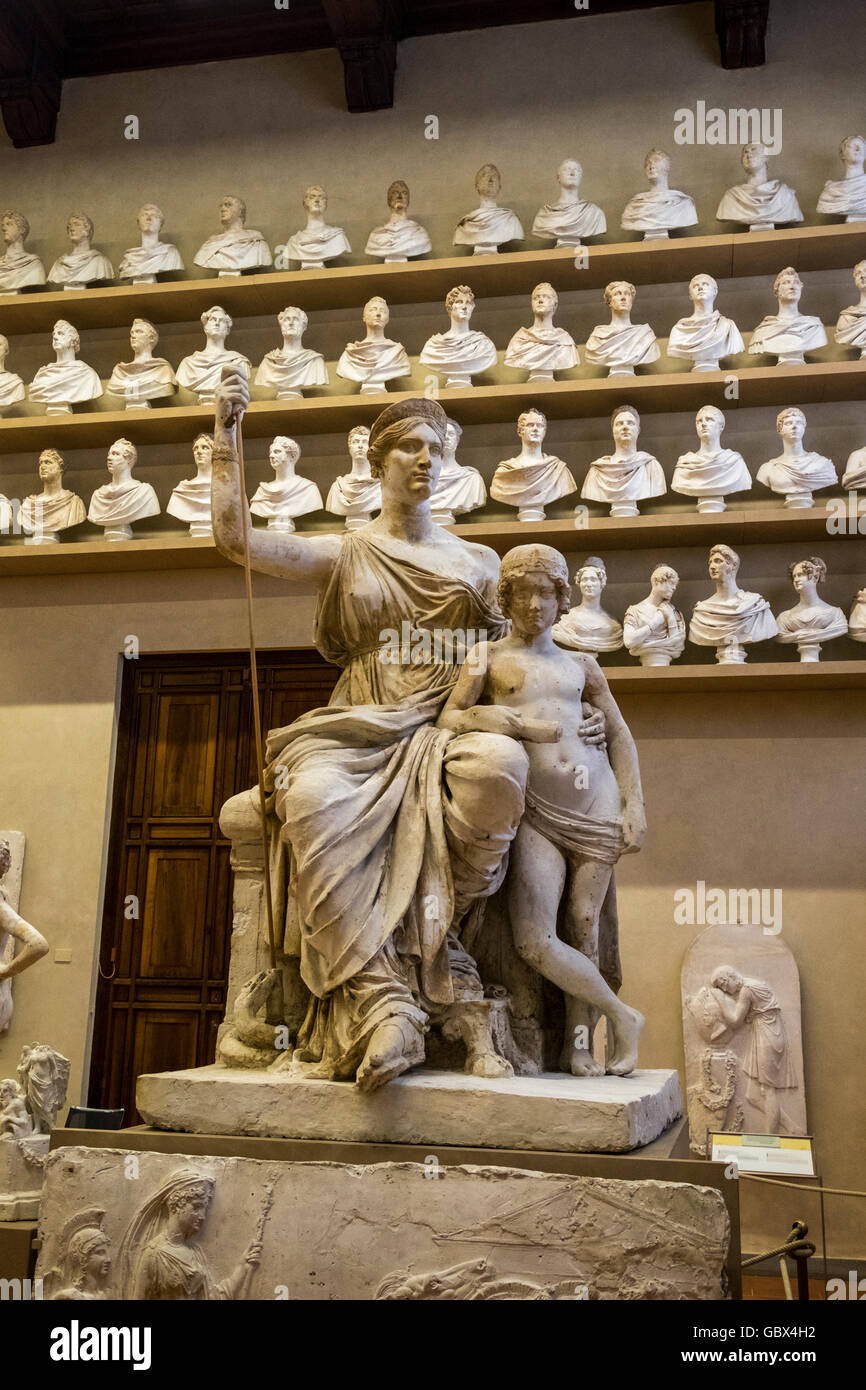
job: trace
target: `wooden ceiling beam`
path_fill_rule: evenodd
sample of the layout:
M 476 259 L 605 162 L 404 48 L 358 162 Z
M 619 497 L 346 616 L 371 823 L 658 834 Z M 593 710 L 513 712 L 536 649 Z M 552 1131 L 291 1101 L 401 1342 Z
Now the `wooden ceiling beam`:
M 25 5 L 18 0 L 0 0 L 0 108 L 8 135 L 16 149 L 53 143 L 62 90 L 63 53 L 62 22 L 53 0 L 30 0 Z
M 350 112 L 365 112 L 393 106 L 397 53 L 399 6 L 392 0 L 322 0 L 322 5 L 333 39 L 343 63 L 347 107 Z

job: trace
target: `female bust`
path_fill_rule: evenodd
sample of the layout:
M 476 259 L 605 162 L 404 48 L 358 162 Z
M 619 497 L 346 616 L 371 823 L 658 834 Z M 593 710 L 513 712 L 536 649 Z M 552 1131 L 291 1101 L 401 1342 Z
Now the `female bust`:
M 848 623 L 843 610 L 827 603 L 818 596 L 817 588 L 827 577 L 827 566 L 821 558 L 813 556 L 789 565 L 789 574 L 800 601 L 795 606 L 779 614 L 777 618 L 778 632 L 777 641 L 784 644 L 796 644 L 802 662 L 815 662 L 819 660 L 821 643 L 845 634 L 848 630 Z
M 575 576 L 581 595 L 580 602 L 567 613 L 553 628 L 553 637 L 560 646 L 598 656 L 599 652 L 617 650 L 623 646 L 623 629 L 621 624 L 601 607 L 601 594 L 607 582 L 606 566 L 599 557 L 589 557 L 578 570 Z
M 168 514 L 188 524 L 190 537 L 211 537 L 213 533 L 211 517 L 211 495 L 213 439 L 210 434 L 203 432 L 196 436 L 192 448 L 196 469 L 196 477 L 182 480 L 173 490 L 166 508 Z

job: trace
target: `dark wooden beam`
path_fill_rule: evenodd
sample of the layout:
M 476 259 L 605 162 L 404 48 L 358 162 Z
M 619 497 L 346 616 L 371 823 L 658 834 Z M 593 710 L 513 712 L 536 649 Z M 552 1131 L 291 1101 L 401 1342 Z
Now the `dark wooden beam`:
M 732 69 L 765 65 L 765 41 L 768 22 L 770 0 L 715 0 L 715 22 L 723 68 Z
M 15 147 L 24 148 L 53 142 L 61 99 L 63 52 L 62 24 L 52 0 L 32 0 L 24 5 L 18 0 L 0 0 L 0 107 L 7 132 Z
M 362 112 L 391 107 L 393 103 L 397 53 L 398 7 L 394 0 L 322 0 L 322 6 L 335 44 L 343 61 L 346 101 L 349 112 Z

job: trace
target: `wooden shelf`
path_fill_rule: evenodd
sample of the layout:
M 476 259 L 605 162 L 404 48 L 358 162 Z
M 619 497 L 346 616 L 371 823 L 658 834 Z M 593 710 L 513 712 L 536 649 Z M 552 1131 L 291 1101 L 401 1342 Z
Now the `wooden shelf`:
M 797 660 L 773 662 L 747 662 L 742 665 L 680 665 L 675 663 L 668 667 L 604 667 L 606 677 L 615 696 L 640 693 L 688 693 L 702 691 L 721 693 L 756 691 L 850 689 L 866 687 L 866 659 L 859 661 L 821 661 L 817 663 L 802 663 Z
M 616 404 L 628 401 L 643 413 L 694 411 L 707 402 L 730 408 L 724 396 L 725 383 L 734 373 L 738 379 L 738 408 L 866 399 L 866 360 L 815 362 L 799 366 L 742 368 L 735 372 L 665 373 L 546 382 L 487 385 L 440 391 L 439 402 L 463 424 L 515 421 L 522 410 L 536 404 L 551 418 L 584 418 L 609 416 Z M 189 442 L 198 430 L 213 428 L 213 407 L 193 405 L 137 411 L 84 410 L 64 416 L 35 415 L 6 418 L 0 422 L 0 454 L 36 451 L 51 446 L 64 450 L 109 446 L 121 434 L 139 445 Z M 244 437 L 267 437 L 285 430 L 296 436 L 346 431 L 357 423 L 370 423 L 388 404 L 420 394 L 414 391 L 310 397 L 295 401 L 260 401 L 251 403 L 244 420 Z
M 320 271 L 272 272 L 242 277 L 177 280 L 154 285 L 101 287 L 80 291 L 56 291 L 0 296 L 0 330 L 8 335 L 49 331 L 58 317 L 68 318 L 80 329 L 128 326 L 137 314 L 159 323 L 195 321 L 208 306 L 219 302 L 234 316 L 253 316 L 275 313 L 289 303 L 310 311 L 361 305 L 372 292 L 383 294 L 390 304 L 439 300 L 457 283 L 470 283 L 478 298 L 529 293 L 538 281 L 550 278 L 559 292 L 599 287 L 618 277 L 642 284 L 687 280 L 699 269 L 720 278 L 775 274 L 788 263 L 801 271 L 851 267 L 866 255 L 866 222 L 803 227 L 754 233 L 729 233 L 646 242 L 634 241 L 590 245 L 587 266 L 577 270 L 572 249 L 533 250 L 490 256 L 456 256 L 390 265 L 375 263 L 335 267 Z

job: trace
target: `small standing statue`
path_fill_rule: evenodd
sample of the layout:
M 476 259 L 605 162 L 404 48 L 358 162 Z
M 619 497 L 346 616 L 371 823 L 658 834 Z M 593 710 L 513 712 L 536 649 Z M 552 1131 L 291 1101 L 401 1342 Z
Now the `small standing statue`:
M 45 404 L 47 415 L 71 413 L 72 403 L 94 400 L 103 395 L 101 379 L 89 365 L 76 359 L 80 348 L 80 336 L 74 326 L 63 320 L 57 320 L 52 331 L 52 347 L 56 355 L 56 362 L 41 366 L 29 387 L 29 400 Z
M 454 524 L 456 515 L 463 514 L 483 506 L 487 496 L 483 478 L 478 470 L 459 464 L 455 454 L 463 431 L 458 422 L 449 418 L 446 426 L 442 457 L 442 464 L 435 490 L 430 499 L 431 519 L 435 523 L 448 526 Z
M 104 528 L 104 539 L 109 542 L 125 542 L 132 539 L 132 524 L 160 513 L 161 508 L 153 485 L 135 479 L 132 473 L 137 460 L 137 450 L 129 440 L 119 439 L 112 444 L 107 454 L 107 466 L 112 481 L 98 488 L 92 496 L 88 513 L 88 521 Z
M 700 445 L 699 450 L 686 452 L 678 458 L 671 483 L 671 490 L 683 495 L 697 498 L 697 511 L 701 513 L 725 511 L 725 495 L 751 489 L 752 480 L 742 455 L 736 451 L 722 447 L 721 436 L 725 426 L 725 414 L 715 405 L 704 405 L 696 413 L 695 423 Z
M 306 189 L 303 198 L 303 206 L 307 214 L 306 226 L 295 233 L 287 243 L 288 259 L 301 262 L 301 269 L 323 269 L 327 261 L 351 252 L 351 247 L 342 228 L 326 224 L 325 218 L 328 202 L 327 194 L 321 185 L 313 184 Z
M 276 316 L 282 336 L 282 347 L 267 352 L 256 372 L 255 384 L 275 392 L 278 400 L 300 399 L 305 388 L 328 385 L 329 378 L 324 358 L 321 354 L 303 346 L 303 336 L 308 326 L 308 315 L 297 306 L 287 306 Z
M 512 211 L 499 206 L 498 201 L 501 190 L 501 175 L 496 165 L 488 162 L 480 168 L 475 177 L 475 188 L 480 200 L 479 207 L 458 221 L 452 244 L 471 246 L 475 255 L 498 253 L 500 245 L 523 239 L 524 233 L 521 223 Z
M 698 224 L 696 207 L 690 195 L 677 190 L 671 190 L 668 185 L 671 162 L 670 157 L 661 149 L 651 149 L 645 158 L 644 169 L 649 185 L 648 191 L 637 194 L 630 199 L 622 214 L 621 225 L 624 230 L 643 231 L 645 240 L 668 239 L 670 231 Z
M 577 571 L 575 577 L 581 596 L 579 603 L 565 613 L 553 627 L 553 639 L 562 647 L 598 656 L 600 652 L 618 650 L 623 646 L 623 626 L 601 607 L 601 594 L 607 583 L 606 567 L 600 558 L 591 556 L 587 558 Z
M 361 393 L 381 393 L 387 390 L 387 383 L 395 378 L 411 374 L 411 364 L 403 345 L 385 337 L 385 328 L 389 322 L 390 312 L 386 301 L 380 296 L 375 296 L 365 304 L 362 317 L 367 331 L 364 339 L 348 343 L 337 364 L 337 375 L 343 379 L 361 383 Z
M 630 517 L 639 515 L 638 501 L 662 495 L 666 492 L 666 484 L 662 468 L 656 457 L 636 447 L 640 429 L 640 417 L 638 411 L 630 405 L 622 405 L 615 409 L 610 419 L 615 447 L 613 453 L 596 459 L 591 463 L 581 489 L 581 497 L 609 505 L 611 517 Z
M 74 213 L 69 217 L 66 228 L 71 250 L 57 259 L 49 271 L 48 278 L 51 283 L 62 285 L 65 290 L 78 290 L 85 289 L 94 282 L 114 279 L 114 269 L 109 259 L 90 246 L 94 233 L 94 225 L 88 214 Z
M 829 458 L 804 449 L 802 441 L 806 426 L 805 412 L 796 407 L 786 407 L 777 415 L 776 428 L 783 441 L 783 452 L 759 466 L 756 480 L 776 493 L 785 494 L 785 508 L 804 508 L 813 506 L 813 492 L 838 483 L 838 477 L 834 464 Z
M 544 520 L 545 507 L 576 490 L 576 483 L 566 463 L 556 456 L 544 452 L 543 445 L 547 430 L 547 419 L 541 410 L 533 408 L 520 414 L 517 424 L 517 432 L 521 440 L 521 454 L 498 463 L 490 488 L 490 495 L 497 500 L 518 508 L 518 521 L 527 522 Z
M 718 220 L 746 224 L 749 231 L 773 230 L 776 225 L 803 222 L 803 215 L 798 203 L 795 191 L 780 180 L 768 178 L 767 167 L 768 151 L 760 141 L 745 144 L 740 157 L 748 178 L 745 183 L 733 186 L 722 196 L 716 215 Z
M 651 592 L 646 598 L 626 610 L 623 625 L 623 641 L 630 655 L 639 657 L 642 666 L 667 666 L 682 654 L 685 645 L 686 629 L 685 620 L 672 601 L 679 582 L 679 575 L 670 565 L 661 564 L 654 569 L 651 576 Z
M 804 286 L 794 267 L 786 267 L 776 277 L 773 288 L 778 304 L 778 313 L 764 317 L 752 334 L 748 350 L 750 354 L 776 355 L 778 365 L 803 365 L 805 361 L 804 353 L 827 345 L 827 335 L 819 317 L 802 315 L 799 311 L 799 302 Z
M 59 1238 L 58 1263 L 46 1275 L 45 1280 L 50 1301 L 94 1301 L 107 1299 L 106 1285 L 111 1268 L 111 1244 L 103 1225 L 105 1211 L 101 1208 L 89 1208 L 77 1213 L 64 1224 Z
M 727 545 L 717 544 L 710 550 L 708 567 L 710 579 L 715 583 L 715 594 L 695 604 L 689 628 L 689 639 L 697 645 L 716 647 L 716 659 L 719 664 L 741 664 L 746 661 L 745 645 L 775 637 L 778 629 L 768 602 L 759 594 L 741 590 L 736 582 L 741 558 Z
M 272 254 L 264 237 L 260 232 L 246 228 L 246 206 L 244 201 L 237 196 L 226 195 L 219 204 L 219 216 L 222 230 L 206 239 L 194 256 L 194 263 L 200 267 L 217 270 L 220 277 L 238 277 L 246 270 L 255 270 L 272 264 Z
M 197 472 L 195 478 L 182 480 L 174 489 L 166 508 L 168 514 L 188 524 L 190 538 L 211 537 L 213 533 L 211 507 L 213 436 L 207 433 L 199 433 L 193 442 L 192 450 Z
M 177 383 L 173 369 L 166 359 L 153 357 L 153 351 L 159 341 L 159 332 L 152 323 L 142 318 L 135 318 L 130 329 L 130 346 L 133 352 L 133 362 L 116 364 L 106 387 L 106 392 L 124 398 L 126 409 L 151 409 L 151 400 L 169 397 L 177 391 Z
M 862 588 L 857 593 L 848 619 L 849 627 L 849 636 L 856 642 L 866 642 L 866 588 Z
M 817 212 L 843 217 L 848 223 L 866 219 L 866 173 L 863 168 L 866 157 L 866 139 L 859 135 L 845 137 L 839 148 L 839 153 L 846 172 L 841 180 L 829 180 L 825 183 L 817 204 Z
M 42 488 L 41 493 L 28 496 L 24 499 L 19 512 L 19 525 L 27 534 L 25 544 L 38 545 L 57 544 L 60 539 L 60 533 L 85 521 L 87 511 L 81 498 L 63 487 L 64 460 L 56 449 L 46 449 L 39 456 L 38 473 Z
M 439 374 L 446 375 L 445 388 L 471 386 L 471 377 L 488 369 L 497 363 L 497 352 L 494 344 L 485 334 L 470 329 L 469 325 L 475 306 L 475 295 L 468 285 L 460 285 L 451 289 L 446 297 L 445 308 L 452 323 L 448 331 L 432 335 L 425 344 L 419 358 L 420 363 L 433 367 Z
M 593 364 L 607 367 L 609 375 L 634 375 L 636 365 L 646 365 L 657 360 L 660 352 L 653 329 L 647 324 L 633 325 L 630 317 L 636 294 L 635 286 L 628 281 L 614 281 L 607 285 L 604 292 L 604 302 L 612 311 L 609 325 L 599 325 L 594 328 L 586 344 L 586 360 Z
M 667 350 L 668 357 L 691 359 L 694 371 L 716 371 L 719 367 L 719 360 L 743 352 L 743 340 L 735 323 L 721 314 L 714 306 L 719 287 L 713 276 L 700 272 L 689 282 L 689 296 L 694 307 L 692 314 L 677 321 L 671 330 Z
M 284 436 L 277 436 L 271 443 L 268 457 L 275 474 L 274 481 L 265 481 L 260 484 L 250 503 L 250 510 L 254 515 L 267 518 L 268 530 L 289 533 L 295 530 L 294 517 L 322 509 L 323 504 L 320 492 L 315 483 L 296 474 L 295 468 L 301 454 L 300 446 L 294 440 Z
M 553 324 L 553 318 L 558 306 L 558 296 L 551 283 L 543 282 L 536 286 L 531 295 L 533 322 L 532 327 L 521 327 L 510 340 L 504 358 L 505 365 L 527 370 L 529 382 L 541 380 L 554 380 L 554 372 L 571 369 L 579 364 L 579 355 L 573 339 L 566 330 Z
M 30 233 L 30 222 L 21 212 L 8 211 L 0 214 L 0 231 L 5 249 L 0 259 L 0 294 L 17 294 L 22 289 L 34 285 L 44 285 L 46 280 L 45 268 L 40 258 L 25 250 L 25 242 Z
M 408 217 L 410 195 L 408 186 L 401 178 L 391 183 L 386 196 L 390 214 L 388 221 L 371 231 L 365 249 L 365 254 L 382 259 L 385 264 L 406 262 L 410 258 L 426 255 L 432 250 L 430 238 L 424 227 Z
M 826 578 L 827 566 L 821 558 L 813 556 L 789 565 L 789 574 L 799 599 L 795 607 L 784 611 L 777 616 L 778 632 L 777 641 L 784 644 L 796 644 L 802 662 L 818 662 L 822 643 L 846 634 L 848 630 L 848 622 L 842 610 L 827 603 L 818 596 L 817 588 Z
M 866 260 L 862 260 L 854 266 L 853 275 L 855 286 L 859 292 L 859 302 L 842 310 L 837 321 L 834 334 L 835 341 L 839 344 L 859 349 L 861 358 L 866 358 Z
M 230 315 L 220 306 L 216 305 L 203 312 L 200 320 L 204 329 L 206 341 L 205 348 L 189 355 L 181 361 L 176 374 L 178 384 L 197 393 L 198 404 L 210 404 L 220 383 L 223 367 L 229 367 L 240 372 L 248 379 L 252 369 L 250 361 L 241 354 L 227 349 L 225 343 L 233 325 Z
M 36 1043 L 23 1048 L 17 1070 L 17 1076 L 33 1126 L 33 1134 L 38 1135 L 48 1135 L 55 1128 L 58 1115 L 65 1105 L 71 1065 L 68 1059 L 47 1044 Z
M 554 239 L 557 247 L 579 247 L 583 239 L 604 234 L 607 229 L 605 216 L 601 208 L 580 198 L 579 191 L 583 173 L 581 164 L 575 159 L 565 159 L 558 168 L 557 179 L 560 189 L 560 196 L 554 204 L 546 204 L 537 212 L 532 228 L 532 235 L 542 238 Z
M 5 888 L 12 866 L 12 852 L 8 840 L 0 839 L 0 1038 L 7 1032 L 13 1015 L 13 1004 L 11 982 L 13 977 L 20 974 L 46 955 L 49 949 L 48 943 L 39 931 L 19 915 L 10 902 Z
M 160 241 L 160 232 L 164 223 L 164 214 L 158 206 L 152 203 L 143 205 L 138 211 L 137 222 L 141 237 L 139 246 L 127 249 L 119 268 L 118 276 L 119 280 L 130 280 L 135 284 L 157 283 L 157 279 L 160 274 L 184 269 L 184 263 L 176 245 Z
M 9 350 L 9 343 L 5 335 L 0 334 L 0 410 L 4 409 L 23 400 L 25 396 L 25 388 L 22 378 L 14 373 L 6 371 L 5 365 Z
M 348 446 L 351 462 L 351 471 L 338 477 L 330 487 L 325 509 L 332 514 L 345 517 L 346 530 L 353 530 L 367 524 L 372 519 L 372 513 L 380 511 L 382 503 L 381 482 L 372 476 L 368 454 L 370 432 L 367 426 L 360 425 L 349 431 Z

